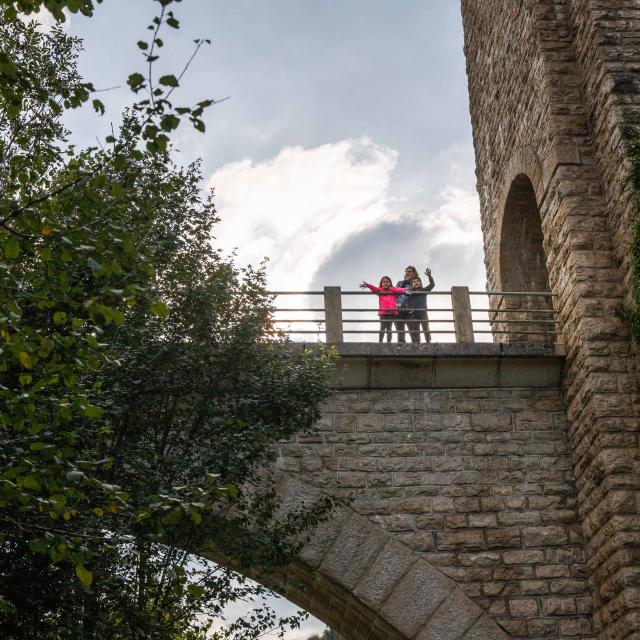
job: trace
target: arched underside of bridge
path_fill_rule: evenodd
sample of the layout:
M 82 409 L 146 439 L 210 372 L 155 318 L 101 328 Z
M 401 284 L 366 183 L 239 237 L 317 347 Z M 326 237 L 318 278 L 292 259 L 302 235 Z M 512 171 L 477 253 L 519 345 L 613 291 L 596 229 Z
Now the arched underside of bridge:
M 454 581 L 370 520 L 349 507 L 340 507 L 331 518 L 318 526 L 296 560 L 267 574 L 249 576 L 290 600 L 333 628 L 349 640 L 505 640 L 509 637 Z M 284 510 L 295 509 L 320 497 L 319 490 L 284 473 L 277 488 Z M 216 560 L 215 551 L 204 556 Z
M 338 345 L 340 357 L 334 381 L 335 391 L 324 405 L 316 431 L 300 434 L 276 447 L 282 515 L 329 494 L 350 499 L 330 520 L 319 525 L 294 561 L 266 575 L 250 575 L 338 630 L 348 640 L 505 640 L 511 637 L 590 637 L 589 609 L 591 600 L 585 574 L 585 559 L 566 438 L 566 415 L 560 392 L 563 351 L 560 345 L 510 344 Z

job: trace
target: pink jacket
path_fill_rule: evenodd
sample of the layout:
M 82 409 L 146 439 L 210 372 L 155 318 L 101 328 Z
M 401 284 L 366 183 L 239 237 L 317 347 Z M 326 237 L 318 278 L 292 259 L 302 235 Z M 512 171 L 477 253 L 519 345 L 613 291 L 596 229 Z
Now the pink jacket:
M 374 293 L 378 293 L 379 309 L 378 316 L 389 315 L 397 316 L 398 314 L 397 303 L 395 294 L 406 294 L 406 288 L 390 287 L 388 289 L 384 289 L 365 282 L 364 284 Z

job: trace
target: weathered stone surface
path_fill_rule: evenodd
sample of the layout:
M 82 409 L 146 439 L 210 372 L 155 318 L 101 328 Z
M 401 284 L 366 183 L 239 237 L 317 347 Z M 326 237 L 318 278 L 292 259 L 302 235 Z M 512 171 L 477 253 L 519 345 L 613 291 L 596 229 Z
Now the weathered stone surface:
M 412 638 L 421 630 L 425 621 L 439 606 L 448 596 L 454 587 L 454 583 L 424 561 L 420 561 L 409 571 L 405 578 L 395 589 L 382 608 L 382 615 L 408 637 Z
M 480 609 L 470 606 L 472 604 L 462 590 L 458 588 L 451 592 L 430 618 L 424 628 L 417 636 L 417 640 L 457 640 L 465 636 L 465 632 L 471 629 L 482 613 Z
M 564 415 L 560 390 L 552 388 L 487 389 L 337 391 L 324 409 L 322 441 L 309 443 L 301 438 L 282 445 L 283 459 L 302 462 L 293 476 L 306 483 L 321 482 L 324 490 L 352 497 L 351 507 L 359 514 L 337 528 L 327 523 L 328 531 L 302 552 L 323 573 L 350 589 L 363 604 L 379 612 L 403 633 L 422 633 L 444 597 L 458 586 L 479 615 L 483 609 L 508 634 L 517 632 L 533 638 L 558 636 L 560 617 L 583 618 L 590 601 L 582 540 L 575 534 L 578 523 L 577 500 L 568 452 L 566 420 L 555 419 Z M 353 432 L 328 429 L 350 416 L 356 417 Z M 346 406 L 358 409 L 368 403 L 368 413 L 344 413 Z M 303 464 L 306 459 L 318 461 L 321 467 L 309 469 Z M 345 474 L 355 474 L 359 481 L 344 485 Z
M 625 123 L 640 121 L 639 43 L 640 5 L 633 0 L 482 0 L 462 0 L 470 100 L 488 284 L 491 290 L 551 290 L 568 361 L 563 381 L 567 412 L 543 421 L 519 415 L 515 420 L 524 433 L 552 428 L 566 419 L 568 445 L 582 518 L 578 528 L 553 530 L 573 518 L 557 505 L 541 514 L 543 528 L 531 528 L 523 534 L 526 546 L 556 545 L 560 548 L 584 534 L 594 592 L 595 618 L 600 638 L 624 638 L 640 634 L 640 626 L 633 615 L 634 597 L 623 580 L 610 579 L 618 572 L 632 574 L 640 565 L 640 558 L 619 555 L 621 549 L 640 546 L 640 529 L 633 521 L 640 502 L 639 487 L 627 478 L 638 470 L 630 461 L 640 459 L 637 366 L 626 330 L 615 314 L 617 304 L 632 304 L 632 227 L 639 209 L 629 179 L 630 164 L 623 134 Z M 554 626 L 512 623 L 504 627 L 512 634 L 534 637 L 543 629 L 543 637 L 590 637 L 595 632 L 578 615 Z M 575 615 L 576 601 L 542 600 L 543 614 Z M 545 309 L 543 301 L 532 296 L 526 307 L 515 308 L 512 317 L 531 322 L 531 309 Z M 548 486 L 545 495 L 561 490 L 551 475 L 528 473 L 530 480 Z M 547 556 L 548 571 L 566 573 L 567 567 L 559 567 Z M 539 471 L 559 470 L 540 461 Z M 524 333 L 516 339 L 535 340 L 540 337 Z M 519 460 L 523 470 L 536 462 Z M 547 570 L 541 566 L 534 571 L 542 578 Z
M 496 638 L 505 637 L 505 634 L 503 630 L 499 628 L 495 621 L 485 614 L 474 624 L 470 630 L 465 633 L 464 640 L 486 640 L 490 638 Z
M 353 514 L 341 529 L 333 544 L 325 556 L 320 567 L 321 571 L 332 578 L 338 583 L 350 590 L 354 588 L 358 580 L 366 571 L 386 541 L 386 537 L 380 529 L 369 522 L 365 517 Z
M 416 558 L 406 546 L 393 541 L 389 541 L 359 583 L 355 591 L 355 595 L 368 605 L 374 608 L 380 607 L 390 595 L 396 585 L 407 572 Z

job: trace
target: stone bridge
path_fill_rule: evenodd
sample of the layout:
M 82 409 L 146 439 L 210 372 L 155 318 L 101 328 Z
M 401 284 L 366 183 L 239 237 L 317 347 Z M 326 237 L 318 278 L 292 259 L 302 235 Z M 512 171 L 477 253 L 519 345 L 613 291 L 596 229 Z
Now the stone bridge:
M 492 345 L 342 346 L 341 379 L 316 432 L 281 446 L 282 492 L 290 497 L 328 490 L 355 496 L 353 504 L 322 528 L 286 576 L 286 594 L 352 639 L 398 639 L 593 638 L 619 640 L 640 638 L 640 403 L 635 346 L 617 312 L 621 304 L 633 305 L 639 276 L 631 244 L 639 211 L 625 135 L 628 124 L 640 125 L 640 3 L 636 0 L 461 0 L 488 291 L 552 292 L 562 347 Z M 542 312 L 533 300 L 527 310 Z
M 348 640 L 492 640 L 515 637 L 546 638 L 592 638 L 591 603 L 567 437 L 567 420 L 560 385 L 565 353 L 560 346 L 494 344 L 409 345 L 347 344 L 338 346 L 341 356 L 333 395 L 325 405 L 316 431 L 279 445 L 277 462 L 282 474 L 279 490 L 290 508 L 325 492 L 353 499 L 318 529 L 295 563 L 272 578 L 282 593 L 339 631 Z

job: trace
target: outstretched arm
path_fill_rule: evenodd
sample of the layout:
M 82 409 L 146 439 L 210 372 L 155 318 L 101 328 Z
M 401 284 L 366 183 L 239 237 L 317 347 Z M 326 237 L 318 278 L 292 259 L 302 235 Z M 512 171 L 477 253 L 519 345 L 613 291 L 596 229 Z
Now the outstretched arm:
M 360 288 L 364 289 L 367 288 L 371 290 L 373 292 L 377 292 L 381 290 L 380 288 L 368 283 L 364 281 L 360 284 Z

